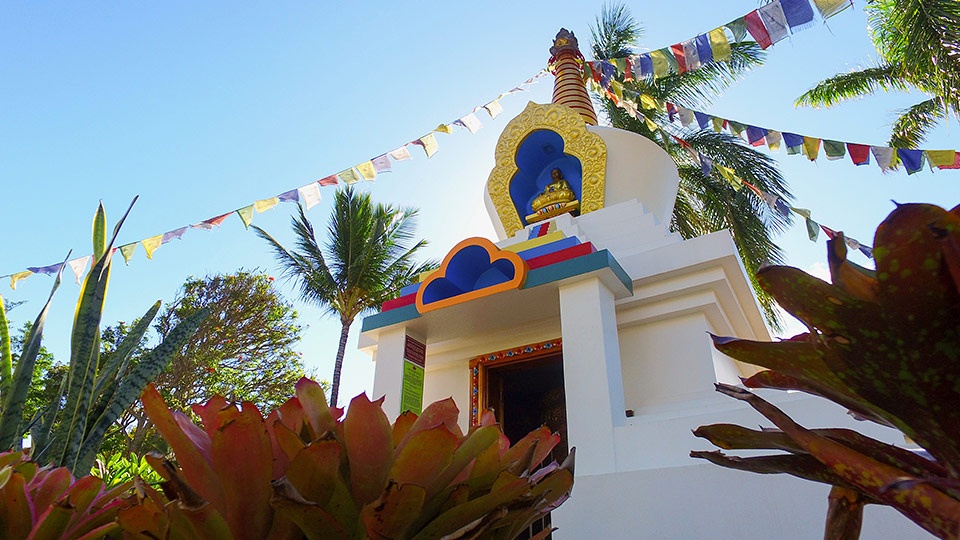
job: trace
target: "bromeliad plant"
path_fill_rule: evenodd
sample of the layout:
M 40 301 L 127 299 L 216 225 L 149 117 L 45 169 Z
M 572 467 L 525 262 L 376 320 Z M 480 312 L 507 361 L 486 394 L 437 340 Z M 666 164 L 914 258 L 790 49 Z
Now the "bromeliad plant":
M 32 458 L 38 462 L 67 467 L 73 475 L 88 474 L 107 431 L 119 416 L 138 396 L 146 384 L 165 368 L 176 351 L 183 346 L 206 315 L 203 310 L 183 322 L 157 347 L 137 360 L 130 358 L 160 307 L 159 301 L 148 310 L 109 359 L 100 362 L 100 324 L 117 233 L 135 203 L 136 197 L 115 228 L 108 244 L 106 233 L 106 218 L 103 204 L 99 206 L 93 221 L 93 266 L 82 286 L 75 316 L 71 344 L 71 355 L 68 373 L 59 390 L 59 397 L 35 418 L 23 418 L 24 405 L 40 348 L 44 323 L 54 294 L 60 284 L 65 262 L 60 268 L 48 299 L 25 339 L 23 348 L 14 368 L 10 347 L 8 323 L 0 305 L 0 394 L 2 401 L 0 412 L 0 449 L 19 448 L 24 434 L 29 431 L 32 438 Z
M 118 510 L 126 503 L 118 497 L 130 488 L 130 483 L 119 484 L 108 490 L 99 479 L 90 475 L 76 480 L 67 468 L 39 467 L 36 462 L 28 460 L 20 451 L 0 454 L 0 537 L 12 539 L 79 539 L 90 540 L 104 538 L 110 534 L 119 532 L 119 525 L 116 521 Z
M 141 395 L 145 410 L 174 451 L 178 466 L 166 460 L 148 457 L 166 480 L 163 493 L 141 486 L 135 504 L 120 511 L 118 519 L 125 533 L 136 538 L 196 537 L 207 538 L 366 538 L 379 539 L 500 538 L 509 540 L 567 498 L 573 484 L 572 455 L 562 466 L 555 463 L 536 469 L 560 439 L 545 428 L 535 430 L 512 447 L 489 412 L 480 425 L 464 435 L 457 424 L 458 410 L 451 399 L 433 403 L 419 416 L 406 412 L 391 426 L 381 408 L 382 400 L 372 402 L 363 394 L 354 398 L 344 419 L 339 409 L 329 407 L 319 384 L 303 378 L 296 386 L 296 395 L 265 419 L 251 402 L 239 407 L 220 398 L 192 407 L 204 426 L 197 426 L 183 413 L 170 411 L 152 384 Z
M 758 281 L 787 310 L 807 325 L 810 331 L 783 342 L 761 342 L 715 337 L 716 349 L 738 360 L 769 369 L 744 380 L 745 387 L 798 390 L 830 399 L 851 411 L 852 415 L 896 428 L 926 451 L 930 457 L 886 444 L 848 429 L 805 429 L 771 404 L 743 388 L 717 384 L 719 391 L 749 404 L 779 429 L 758 431 L 728 424 L 702 426 L 694 432 L 722 449 L 767 449 L 785 452 L 770 456 L 736 457 L 717 452 L 694 452 L 690 455 L 727 467 L 761 473 L 784 473 L 832 485 L 825 538 L 858 539 L 864 504 L 888 504 L 928 531 L 943 538 L 960 537 L 960 206 L 948 211 L 928 204 L 900 205 L 877 229 L 874 246 L 875 272 L 846 261 L 846 245 L 842 234 L 827 244 L 832 285 L 790 267 L 769 267 L 758 272 Z

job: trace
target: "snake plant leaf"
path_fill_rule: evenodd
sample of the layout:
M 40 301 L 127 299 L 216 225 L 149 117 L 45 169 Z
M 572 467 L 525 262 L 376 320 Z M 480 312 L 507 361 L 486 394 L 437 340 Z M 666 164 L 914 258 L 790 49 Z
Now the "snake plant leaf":
M 429 430 L 421 431 L 412 437 L 404 447 L 397 455 L 388 476 L 391 481 L 401 484 L 417 484 L 422 488 L 433 487 L 438 478 L 451 463 L 456 449 L 460 440 L 442 425 Z
M 102 395 L 109 382 L 119 380 L 126 372 L 133 353 L 139 344 L 159 310 L 162 302 L 158 300 L 138 321 L 117 347 L 107 362 L 98 370 L 97 378 L 92 395 L 96 397 Z
M 312 439 L 319 439 L 324 433 L 336 431 L 336 421 L 342 413 L 340 409 L 329 407 L 322 388 L 315 381 L 302 377 L 296 385 L 296 394 L 305 416 L 314 432 Z
M 23 434 L 23 411 L 40 348 L 45 321 L 51 305 L 54 294 L 61 284 L 64 265 L 62 264 L 57 274 L 46 302 L 35 320 L 25 341 L 15 369 L 11 378 L 6 381 L 7 392 L 0 395 L 2 402 L 2 414 L 0 414 L 0 448 L 10 448 L 19 447 L 20 441 Z
M 361 394 L 352 399 L 343 423 L 344 441 L 347 458 L 351 464 L 350 484 L 354 498 L 360 507 L 379 498 L 386 486 L 388 475 L 394 462 L 394 451 L 392 439 L 392 429 L 388 420 L 381 407 L 383 398 L 372 403 L 365 394 Z
M 361 511 L 361 519 L 364 524 L 366 532 L 372 539 L 383 540 L 406 537 L 409 529 L 419 514 L 423 506 L 426 494 L 424 488 L 418 485 L 399 483 L 391 480 L 380 498 L 364 507 Z
M 7 395 L 12 376 L 12 357 L 9 324 L 6 315 L 6 311 L 2 294 L 0 297 L 0 396 Z
M 286 476 L 302 496 L 306 499 L 321 506 L 326 506 L 336 490 L 337 484 L 342 482 L 339 472 L 341 460 L 341 446 L 336 440 L 317 442 L 303 448 L 291 461 Z
M 732 397 L 746 402 L 799 444 L 810 454 L 855 488 L 884 503 L 889 504 L 930 532 L 941 537 L 956 537 L 960 532 L 960 501 L 926 483 L 916 483 L 903 488 L 898 485 L 908 474 L 902 470 L 883 463 L 828 438 L 819 435 L 802 427 L 773 405 L 748 391 L 718 383 L 718 390 Z
M 92 229 L 93 259 L 98 260 L 103 256 L 106 250 L 106 222 L 105 209 L 101 200 L 94 217 Z
M 252 402 L 244 402 L 239 410 L 236 405 L 228 406 L 217 412 L 216 430 L 212 431 L 211 457 L 214 471 L 218 478 L 224 494 L 224 506 L 218 508 L 237 538 L 265 538 L 270 529 L 272 512 L 269 506 L 272 491 L 270 485 L 272 474 L 272 448 L 264 424 L 262 415 Z

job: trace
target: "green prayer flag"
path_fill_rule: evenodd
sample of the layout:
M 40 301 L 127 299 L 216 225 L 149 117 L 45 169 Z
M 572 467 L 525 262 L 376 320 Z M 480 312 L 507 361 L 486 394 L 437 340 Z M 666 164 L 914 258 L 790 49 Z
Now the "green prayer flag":
M 805 221 L 808 234 L 810 241 L 816 242 L 818 239 L 820 231 L 820 227 L 818 223 L 808 218 Z
M 845 146 L 844 142 L 829 140 L 823 140 L 823 148 L 828 160 L 835 160 L 843 158 L 846 154 Z
M 136 242 L 128 244 L 118 247 L 122 255 L 126 265 L 128 265 L 135 251 L 137 244 Z
M 745 17 L 741 17 L 725 25 L 731 32 L 733 34 L 735 43 L 739 43 L 744 40 L 747 34 L 747 29 L 745 19 Z
M 730 120 L 727 121 L 727 122 L 731 130 L 735 135 L 739 137 L 747 127 L 743 124 Z
M 254 214 L 255 209 L 253 204 L 250 205 L 237 210 L 237 212 L 245 227 L 247 229 L 252 222 Z

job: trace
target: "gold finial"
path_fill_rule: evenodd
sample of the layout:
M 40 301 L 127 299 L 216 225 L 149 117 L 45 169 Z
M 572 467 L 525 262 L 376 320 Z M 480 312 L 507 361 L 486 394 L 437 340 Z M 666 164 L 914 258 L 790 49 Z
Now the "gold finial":
M 577 111 L 588 125 L 598 125 L 597 117 L 584 83 L 582 67 L 583 57 L 579 50 L 577 39 L 573 33 L 562 28 L 556 36 L 553 45 L 549 50 L 552 56 L 551 61 L 555 75 L 555 83 L 552 102 L 565 105 Z

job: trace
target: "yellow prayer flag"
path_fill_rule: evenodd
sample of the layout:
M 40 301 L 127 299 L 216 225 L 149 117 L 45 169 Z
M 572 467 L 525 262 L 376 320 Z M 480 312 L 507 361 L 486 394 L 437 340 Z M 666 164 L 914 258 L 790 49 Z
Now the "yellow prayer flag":
M 643 109 L 647 110 L 658 109 L 658 101 L 652 96 L 645 94 L 640 94 L 640 103 Z
M 15 290 L 17 282 L 28 277 L 34 273 L 26 269 L 26 271 L 19 272 L 11 275 L 10 278 L 10 283 L 11 289 Z
M 953 150 L 928 150 L 925 151 L 927 159 L 929 160 L 931 167 L 950 166 L 954 165 L 956 158 L 956 152 Z
M 434 135 L 431 133 L 419 139 L 418 143 L 423 146 L 425 152 L 428 158 L 428 159 L 438 151 L 438 144 Z
M 243 223 L 246 229 L 252 223 L 254 212 L 254 205 L 249 205 L 249 206 L 236 210 Z
M 790 207 L 791 210 L 806 219 L 811 219 L 811 212 L 809 209 Z
M 713 55 L 713 59 L 716 61 L 724 61 L 731 58 L 731 50 L 729 42 L 723 27 L 710 31 L 708 35 Z
M 715 132 L 722 132 L 725 120 L 722 118 L 712 117 L 712 127 Z
M 449 134 L 453 133 L 453 130 L 452 125 L 446 124 L 441 124 L 436 127 L 434 131 Z
M 152 259 L 153 253 L 159 248 L 162 243 L 162 234 L 142 240 L 141 242 L 143 245 L 148 259 Z
M 364 179 L 368 181 L 374 180 L 376 177 L 376 171 L 372 162 L 373 161 L 367 161 L 367 162 L 357 165 L 356 168 Z
M 618 81 L 612 79 L 611 83 L 611 89 L 614 95 L 621 101 L 623 100 L 623 85 Z
M 345 170 L 338 173 L 339 178 L 345 183 L 349 185 L 355 184 L 361 180 L 361 177 L 355 168 L 352 168 Z
M 647 126 L 651 131 L 655 131 L 659 129 L 659 126 L 655 123 L 648 117 L 644 116 L 644 119 Z
M 255 210 L 259 213 L 262 213 L 267 211 L 278 205 L 279 201 L 278 197 L 269 198 L 255 201 L 254 206 Z
M 825 20 L 842 11 L 848 7 L 852 6 L 852 0 L 813 0 L 814 4 Z
M 649 55 L 653 63 L 654 77 L 657 78 L 665 76 L 669 74 L 669 65 L 667 59 L 661 50 L 650 51 Z
M 720 165 L 714 164 L 714 167 L 719 170 L 721 176 L 729 182 L 736 191 L 742 188 L 743 184 L 742 180 L 737 177 L 733 169 Z
M 808 137 L 804 136 L 803 141 L 803 151 L 811 161 L 815 161 L 818 155 L 821 143 L 821 139 L 817 138 Z
M 126 265 L 128 265 L 135 251 L 137 243 L 131 243 L 119 247 L 120 252 L 124 259 Z

